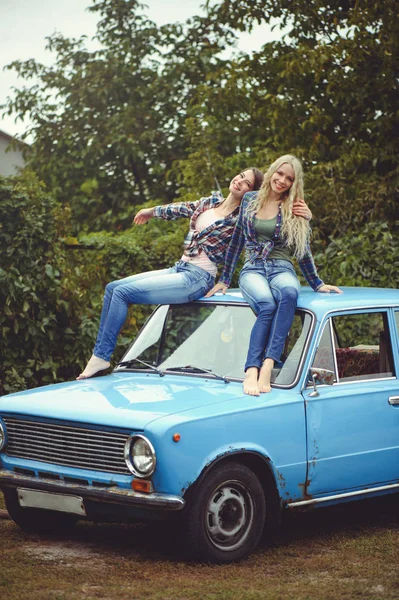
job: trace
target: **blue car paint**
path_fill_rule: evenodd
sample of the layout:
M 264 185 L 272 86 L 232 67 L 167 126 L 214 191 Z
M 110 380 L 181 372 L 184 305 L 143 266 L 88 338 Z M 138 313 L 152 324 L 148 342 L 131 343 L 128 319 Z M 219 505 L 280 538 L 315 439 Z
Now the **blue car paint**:
M 191 409 L 179 415 L 179 422 L 176 422 L 176 414 L 153 423 L 144 432 L 156 447 L 159 467 L 154 475 L 154 481 L 163 491 L 170 490 L 177 494 L 180 490 L 185 489 L 198 478 L 204 468 L 218 457 L 236 452 L 252 451 L 269 460 L 282 495 L 292 498 L 299 498 L 302 491 L 296 482 L 306 483 L 306 444 L 304 402 L 299 392 L 295 393 L 293 398 L 287 399 L 285 390 L 276 390 L 275 394 L 250 397 L 242 395 L 225 403 L 207 407 L 206 414 L 202 408 Z M 180 442 L 174 443 L 171 438 L 176 431 L 182 436 Z M 283 441 L 279 431 L 282 421 L 287 434 Z M 227 386 L 239 388 L 240 384 L 232 383 Z
M 207 467 L 220 457 L 243 452 L 257 453 L 270 463 L 282 501 L 287 503 L 299 500 L 396 481 L 399 477 L 398 435 L 399 427 L 399 408 L 384 405 L 387 396 L 398 394 L 399 351 L 397 335 L 392 341 L 396 376 L 384 382 L 385 391 L 381 392 L 378 382 L 341 383 L 333 386 L 319 386 L 320 397 L 309 398 L 310 388 L 306 388 L 308 374 L 325 320 L 336 311 L 388 308 L 389 322 L 394 332 L 393 307 L 399 309 L 399 293 L 395 290 L 343 288 L 344 295 L 317 293 L 302 287 L 297 306 L 312 312 L 315 317 L 311 339 L 300 376 L 295 385 L 284 388 L 274 387 L 271 393 L 255 397 L 244 395 L 239 382 L 226 383 L 205 376 L 179 375 L 169 374 L 162 378 L 154 373 L 118 372 L 99 378 L 52 385 L 0 398 L 0 412 L 82 423 L 97 427 L 106 426 L 145 434 L 154 446 L 157 456 L 157 467 L 152 478 L 155 491 L 182 496 Z M 77 475 L 82 474 L 90 481 L 114 481 L 121 487 L 129 487 L 132 478 L 27 461 L 36 470 Z M 349 398 L 356 403 L 357 435 L 349 435 L 346 413 Z M 228 294 L 200 301 L 205 302 L 242 303 L 240 292 L 233 291 Z M 10 468 L 14 465 L 26 466 L 24 461 L 8 458 L 2 453 L 3 468 Z M 369 403 L 376 394 L 381 396 L 381 407 Z M 171 437 L 178 432 L 182 438 L 176 444 Z M 378 447 L 382 436 L 386 437 L 386 444 Z M 378 469 L 378 479 L 369 474 Z
M 399 407 L 393 407 L 388 404 L 388 397 L 399 395 L 399 384 L 397 376 L 383 381 L 383 389 L 380 381 L 341 382 L 332 386 L 319 387 L 320 396 L 316 398 L 309 397 L 309 390 L 302 391 L 305 400 L 307 423 L 308 462 L 307 495 L 317 497 L 336 492 L 342 492 L 399 482 Z M 316 348 L 325 323 L 329 317 L 341 314 L 343 310 L 356 314 L 366 309 L 370 312 L 381 312 L 387 315 L 391 333 L 390 337 L 393 353 L 394 373 L 399 374 L 398 336 L 394 335 L 395 329 L 394 309 L 389 307 L 399 305 L 399 292 L 395 290 L 384 290 L 383 295 L 378 288 L 363 288 L 361 299 L 358 288 L 343 288 L 345 292 L 339 299 L 339 311 L 329 299 L 322 297 L 319 302 L 312 302 L 312 307 L 318 316 L 322 307 L 323 316 L 313 340 L 312 349 Z M 311 366 L 315 352 L 309 351 L 303 372 L 305 376 Z M 355 412 L 356 418 L 348 420 L 348 409 Z M 378 472 L 378 479 L 374 476 Z
M 308 428 L 308 440 L 310 451 L 309 483 L 308 492 L 312 495 L 328 493 L 354 488 L 367 487 L 376 483 L 383 484 L 398 480 L 399 450 L 398 440 L 399 422 L 399 409 L 388 405 L 388 396 L 398 395 L 399 389 L 398 380 L 385 381 L 384 390 L 379 389 L 377 382 L 345 383 L 320 390 L 320 397 L 308 399 L 307 406 Z M 356 419 L 348 419 L 348 402 L 356 415 Z
M 204 382 L 203 378 L 168 376 L 162 378 L 155 373 L 124 373 L 120 372 L 97 378 L 51 385 L 1 397 L 1 412 L 9 411 L 15 414 L 31 414 L 36 416 L 92 424 L 98 424 L 142 430 L 151 422 L 162 417 L 197 407 L 203 407 L 224 401 L 231 398 L 232 393 L 223 382 L 211 379 Z M 235 386 L 235 394 L 242 396 L 242 390 Z
M 65 421 L 73 414 L 74 422 L 126 428 L 132 432 L 143 432 L 154 445 L 158 459 L 158 467 L 153 477 L 155 490 L 178 495 L 196 480 L 204 467 L 225 452 L 252 450 L 271 460 L 286 493 L 295 499 L 298 495 L 296 486 L 288 484 L 299 476 L 303 483 L 306 475 L 306 456 L 303 399 L 298 391 L 290 401 L 284 402 L 285 390 L 277 390 L 275 394 L 252 397 L 244 395 L 240 383 L 232 382 L 226 385 L 223 381 L 185 376 L 169 375 L 161 378 L 156 374 L 135 374 L 132 383 L 132 373 L 116 373 L 86 381 L 52 385 L 2 398 L 1 413 L 19 414 Z M 276 433 L 282 418 L 289 434 L 284 444 Z M 183 438 L 178 444 L 171 440 L 176 430 Z

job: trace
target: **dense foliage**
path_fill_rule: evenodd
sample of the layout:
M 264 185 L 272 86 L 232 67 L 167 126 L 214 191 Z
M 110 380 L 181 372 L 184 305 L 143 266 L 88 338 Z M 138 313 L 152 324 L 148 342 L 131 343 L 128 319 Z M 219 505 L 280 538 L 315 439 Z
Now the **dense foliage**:
M 56 54 L 54 66 L 46 67 L 33 60 L 10 64 L 21 76 L 38 81 L 33 87 L 18 89 L 4 108 L 20 117 L 30 115 L 35 142 L 29 162 L 60 202 L 71 204 L 75 230 L 129 225 L 136 205 L 148 200 L 167 202 L 182 194 L 213 186 L 213 171 L 224 185 L 236 169 L 250 162 L 262 167 L 279 153 L 294 152 L 304 160 L 308 175 L 307 187 L 323 238 L 349 227 L 362 226 L 368 219 L 394 219 L 398 194 L 399 118 L 397 109 L 399 56 L 399 9 L 396 0 L 335 0 L 314 2 L 277 0 L 226 0 L 211 7 L 205 17 L 196 17 L 184 24 L 171 24 L 158 28 L 145 16 L 138 0 L 105 0 L 94 2 L 90 9 L 99 14 L 97 49 L 88 51 L 86 39 L 70 40 L 58 34 L 48 38 L 48 48 Z M 231 46 L 238 32 L 251 29 L 255 23 L 266 24 L 271 17 L 278 17 L 286 34 L 278 42 L 266 43 L 260 51 L 251 54 L 221 51 Z
M 67 258 L 61 241 L 68 210 L 62 209 L 46 191 L 34 175 L 27 173 L 22 177 L 5 179 L 0 177 L 0 245 L 2 249 L 0 257 L 0 303 L 3 308 L 0 314 L 0 325 L 2 334 L 0 340 L 0 392 L 6 392 L 33 384 L 45 383 L 67 375 L 69 363 L 82 352 L 82 338 L 86 342 L 86 337 L 92 337 L 92 325 L 90 321 L 85 322 L 85 313 L 80 316 L 81 304 L 86 303 L 85 291 L 78 283 L 80 279 L 79 268 L 74 266 Z
M 171 25 L 159 29 L 141 13 L 141 6 L 137 0 L 106 0 L 92 4 L 91 10 L 99 14 L 96 50 L 87 50 L 84 37 L 78 40 L 67 39 L 58 34 L 48 37 L 48 49 L 56 54 L 57 60 L 51 68 L 32 60 L 10 64 L 25 79 L 33 78 L 39 82 L 30 88 L 18 90 L 7 106 L 9 112 L 30 116 L 33 124 L 27 135 L 34 134 L 35 143 L 29 163 L 51 189 L 57 200 L 71 204 L 75 229 L 88 229 L 93 222 L 97 228 L 115 224 L 126 226 L 134 213 L 134 206 L 148 199 L 158 198 L 165 202 L 174 198 L 179 187 L 179 174 L 171 169 L 174 163 L 186 155 L 185 121 L 188 104 L 199 82 L 206 79 L 219 62 L 216 55 L 220 48 L 218 44 L 203 48 L 207 27 L 196 17 L 192 26 L 184 29 L 179 25 Z
M 144 7 L 136 0 L 95 0 L 89 9 L 99 15 L 96 47 L 89 49 L 84 36 L 76 41 L 57 34 L 48 38 L 48 47 L 56 56 L 51 68 L 33 61 L 16 61 L 9 66 L 34 85 L 15 90 L 2 109 L 21 118 L 29 115 L 32 125 L 26 134 L 35 140 L 26 161 L 36 174 L 1 182 L 0 213 L 1 268 L 3 312 L 0 316 L 2 331 L 1 392 L 73 376 L 90 353 L 95 334 L 104 284 L 111 279 L 172 264 L 179 256 L 186 223 L 155 222 L 131 229 L 132 217 L 140 206 L 197 198 L 215 187 L 215 174 L 225 192 L 231 175 L 252 163 L 263 168 L 281 153 L 293 152 L 303 160 L 306 172 L 306 197 L 314 213 L 313 246 L 322 277 L 340 285 L 398 285 L 399 107 L 399 8 L 396 0 L 222 0 L 207 7 L 206 16 L 159 28 L 145 16 Z M 235 37 L 257 24 L 267 24 L 271 18 L 279 18 L 281 38 L 250 54 L 234 50 Z M 117 357 L 148 311 L 140 307 L 131 313 Z M 72 250 L 84 246 L 92 250 Z

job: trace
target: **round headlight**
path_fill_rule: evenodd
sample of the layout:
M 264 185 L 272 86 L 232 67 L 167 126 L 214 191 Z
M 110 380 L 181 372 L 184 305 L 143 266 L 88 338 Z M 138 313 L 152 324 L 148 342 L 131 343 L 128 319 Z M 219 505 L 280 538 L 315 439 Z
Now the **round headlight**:
M 128 440 L 125 447 L 125 461 L 130 471 L 137 477 L 149 477 L 154 472 L 156 464 L 156 457 L 154 448 L 146 437 L 139 435 L 135 435 Z
M 4 448 L 6 441 L 6 436 L 5 427 L 1 421 L 0 422 L 0 451 Z

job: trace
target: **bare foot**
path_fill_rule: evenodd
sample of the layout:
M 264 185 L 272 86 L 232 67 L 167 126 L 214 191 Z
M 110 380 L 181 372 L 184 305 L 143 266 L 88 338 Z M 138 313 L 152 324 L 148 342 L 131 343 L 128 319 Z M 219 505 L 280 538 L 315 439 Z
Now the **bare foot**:
M 258 369 L 255 367 L 251 367 L 247 369 L 245 377 L 243 384 L 243 390 L 245 394 L 256 396 L 259 396 L 260 394 L 258 383 Z
M 93 376 L 100 371 L 104 370 L 110 367 L 110 362 L 109 362 L 94 355 L 92 355 L 85 368 L 81 374 L 75 379 L 80 380 L 88 378 Z
M 272 370 L 274 366 L 274 359 L 267 358 L 263 363 L 261 370 L 260 370 L 258 383 L 259 387 L 261 393 L 267 393 L 271 391 L 271 376 Z

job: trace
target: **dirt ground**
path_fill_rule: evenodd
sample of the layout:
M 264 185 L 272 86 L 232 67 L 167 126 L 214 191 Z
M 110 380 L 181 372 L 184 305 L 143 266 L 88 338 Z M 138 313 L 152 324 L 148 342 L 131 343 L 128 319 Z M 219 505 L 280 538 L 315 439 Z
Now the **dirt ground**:
M 219 566 L 187 562 L 171 537 L 160 529 L 136 525 L 92 524 L 82 522 L 67 534 L 54 536 L 25 535 L 11 520 L 0 519 L 0 591 L 6 600 L 84 599 L 209 600 L 225 599 L 230 600 L 330 600 L 353 599 L 382 600 L 399 599 L 399 495 L 291 515 L 284 517 L 279 545 L 271 548 L 261 546 L 251 557 L 237 564 Z

